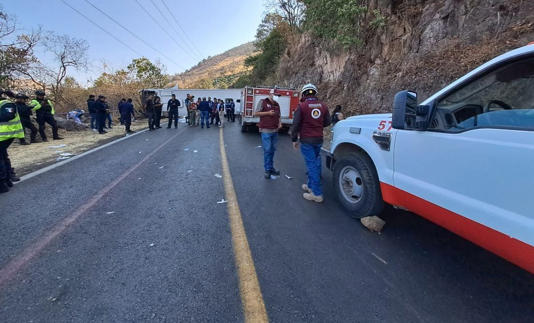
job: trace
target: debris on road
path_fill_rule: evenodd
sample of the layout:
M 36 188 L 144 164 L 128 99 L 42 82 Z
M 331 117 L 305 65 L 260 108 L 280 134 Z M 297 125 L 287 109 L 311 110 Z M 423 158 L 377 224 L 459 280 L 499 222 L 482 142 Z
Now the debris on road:
M 295 178 L 288 175 L 286 173 L 285 176 L 288 180 L 291 180 Z
M 217 201 L 217 204 L 223 204 L 228 202 L 224 199 L 219 200 L 221 201 Z
M 60 156 L 62 157 L 59 157 L 55 160 L 58 161 L 62 161 L 68 159 L 70 159 L 70 157 Z
M 385 260 L 374 253 L 372 251 L 371 255 L 381 262 L 385 264 L 387 264 L 387 262 Z
M 65 144 L 59 144 L 61 145 L 56 145 L 48 146 L 49 148 L 54 149 L 62 148 L 68 146 Z
M 386 222 L 377 216 L 371 216 L 369 217 L 365 217 L 360 219 L 362 225 L 366 227 L 369 231 L 374 232 L 380 233 L 384 226 Z
M 110 215 L 115 213 L 115 211 L 110 211 L 105 213 L 108 215 Z
M 192 170 L 188 170 L 187 173 L 192 173 Z
M 166 166 L 160 166 L 159 169 L 162 169 Z
M 184 148 L 184 151 L 189 151 L 191 149 L 189 148 Z
M 139 154 L 142 154 L 142 151 L 139 151 Z
M 75 155 L 71 153 L 70 153 L 60 153 L 60 156 L 65 157 L 71 157 Z
M 262 146 L 260 145 L 258 146 L 255 147 L 257 148 L 262 148 Z
M 149 243 L 151 244 L 148 246 L 153 247 L 156 245 L 154 243 Z
M 222 175 L 221 175 L 217 173 L 214 175 L 214 176 L 218 178 L 222 178 Z
M 199 151 L 197 150 L 193 150 L 194 153 L 197 153 Z

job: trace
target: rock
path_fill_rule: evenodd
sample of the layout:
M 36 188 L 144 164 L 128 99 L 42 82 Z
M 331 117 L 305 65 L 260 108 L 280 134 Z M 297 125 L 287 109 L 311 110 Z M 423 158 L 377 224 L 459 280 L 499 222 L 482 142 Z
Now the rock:
M 88 128 L 88 126 L 84 124 L 79 124 L 75 122 L 72 120 L 68 120 L 64 118 L 56 116 L 54 117 L 59 128 L 64 129 L 68 131 L 79 131 L 84 130 Z
M 371 216 L 369 217 L 365 217 L 360 220 L 363 226 L 364 226 L 369 230 L 372 232 L 381 232 L 386 222 L 377 216 Z

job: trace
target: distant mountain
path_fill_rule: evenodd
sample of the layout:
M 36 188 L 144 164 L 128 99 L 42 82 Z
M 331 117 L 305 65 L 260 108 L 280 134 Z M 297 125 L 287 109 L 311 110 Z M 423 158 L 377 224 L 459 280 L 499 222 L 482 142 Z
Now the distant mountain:
M 251 69 L 244 66 L 245 59 L 255 53 L 256 49 L 252 41 L 229 50 L 223 53 L 203 60 L 195 66 L 184 72 L 171 77 L 172 82 L 168 86 L 173 86 L 178 84 L 179 88 L 225 88 L 232 84 L 241 75 Z

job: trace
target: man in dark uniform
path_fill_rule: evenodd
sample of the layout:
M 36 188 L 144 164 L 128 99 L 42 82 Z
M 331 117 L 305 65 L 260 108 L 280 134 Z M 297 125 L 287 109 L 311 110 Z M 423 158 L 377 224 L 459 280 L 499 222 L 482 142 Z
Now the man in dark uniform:
M 154 99 L 154 127 L 157 128 L 161 128 L 160 122 L 161 118 L 162 108 L 163 104 L 161 103 L 161 99 L 160 97 L 156 95 Z
M 58 132 L 58 127 L 54 118 L 55 112 L 53 104 L 50 100 L 45 98 L 45 92 L 40 90 L 35 91 L 36 99 L 32 100 L 30 106 L 32 107 L 32 111 L 36 112 L 37 122 L 39 126 L 39 133 L 41 137 L 44 142 L 48 141 L 46 136 L 45 129 L 45 123 L 47 123 L 52 127 L 53 137 L 54 140 L 59 140 L 64 138 L 59 137 Z
M 30 129 L 31 133 L 30 134 L 30 143 L 26 142 L 25 138 L 20 138 L 20 145 L 28 145 L 31 143 L 35 143 L 36 137 L 38 130 L 33 124 L 31 120 L 32 111 L 30 106 L 26 105 L 26 101 L 28 98 L 28 96 L 21 92 L 18 92 L 15 97 L 15 102 L 22 126 L 25 128 Z
M 87 105 L 90 116 L 90 124 L 91 128 L 93 131 L 97 131 L 98 126 L 97 125 L 97 112 L 95 108 L 95 95 L 90 94 L 88 99 L 87 101 Z
M 98 129 L 99 134 L 103 134 L 107 133 L 104 129 L 108 107 L 105 101 L 105 97 L 103 95 L 99 95 L 97 101 L 95 101 L 94 105 L 96 112 L 97 127 Z
M 171 98 L 168 102 L 167 106 L 168 116 L 168 127 L 166 128 L 170 129 L 172 125 L 173 120 L 174 118 L 174 125 L 176 129 L 178 125 L 178 109 L 180 106 L 180 101 L 176 99 L 176 98 L 175 94 L 171 94 Z
M 152 95 L 150 95 L 145 104 L 146 104 L 146 110 L 148 121 L 149 131 L 151 131 L 155 129 L 154 126 L 154 96 Z
M 201 113 L 201 128 L 204 128 L 204 123 L 206 126 L 206 128 L 210 128 L 209 123 L 209 114 L 211 110 L 210 107 L 209 100 L 208 102 L 204 96 L 198 107 L 198 109 Z
M 128 100 L 124 102 L 119 106 L 119 110 L 121 114 L 121 119 L 123 123 L 125 126 L 125 130 L 127 134 L 133 133 L 135 131 L 130 130 L 131 122 L 132 122 L 132 118 L 134 115 L 134 110 L 131 97 Z
M 302 188 L 305 192 L 303 195 L 304 199 L 320 203 L 324 201 L 321 183 L 321 158 L 320 154 L 323 141 L 323 128 L 331 124 L 331 120 L 328 107 L 317 98 L 317 88 L 312 84 L 307 84 L 302 88 L 301 95 L 301 100 L 294 114 L 293 124 L 291 130 L 292 140 L 294 149 L 298 149 L 298 141 L 300 136 L 301 151 L 305 161 L 308 172 L 308 180 L 307 184 L 303 184 Z
M 7 150 L 8 148 L 15 138 L 24 138 L 24 129 L 20 121 L 16 106 L 11 100 L 14 95 L 10 90 L 0 90 L 0 171 L 0 193 L 4 193 L 9 191 L 9 187 L 13 186 L 12 181 L 20 181 L 20 178 L 17 177 L 11 165 Z M 4 98 L 4 94 L 10 99 Z

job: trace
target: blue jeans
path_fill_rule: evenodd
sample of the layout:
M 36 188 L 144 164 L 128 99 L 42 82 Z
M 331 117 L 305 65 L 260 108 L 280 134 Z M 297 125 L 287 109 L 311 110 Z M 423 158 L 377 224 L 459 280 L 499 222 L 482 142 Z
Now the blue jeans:
M 111 128 L 112 126 L 112 120 L 111 113 L 109 113 L 106 115 L 106 119 L 108 122 L 108 128 Z
M 320 153 L 322 144 L 315 144 L 301 143 L 301 151 L 305 161 L 308 172 L 308 180 L 307 185 L 312 191 L 314 195 L 319 196 L 323 194 L 321 184 L 321 158 Z
M 276 144 L 278 140 L 278 133 L 261 133 L 262 145 L 264 153 L 264 168 L 266 172 L 274 169 L 273 163 L 274 155 L 276 148 Z
M 91 129 L 96 129 L 98 128 L 97 119 L 97 113 L 90 113 L 90 119 L 91 117 L 90 121 Z
M 208 129 L 209 127 L 209 111 L 201 111 L 201 127 L 204 127 L 204 122 L 206 126 Z

